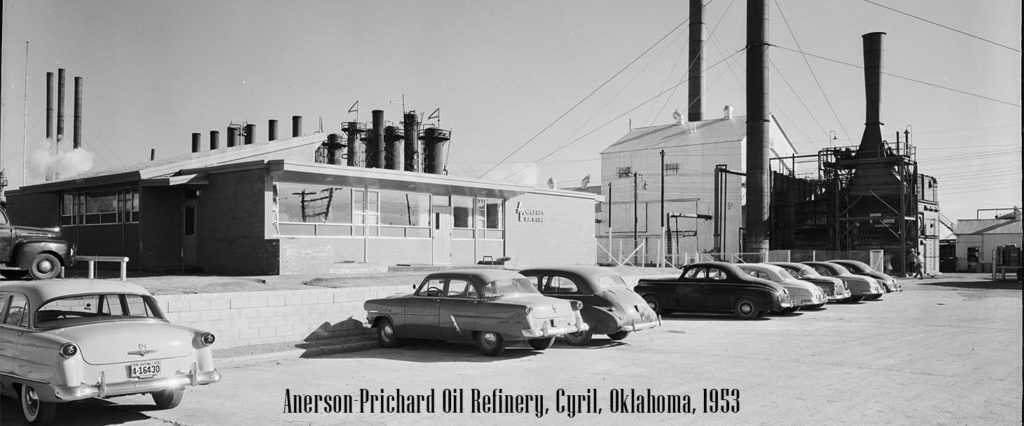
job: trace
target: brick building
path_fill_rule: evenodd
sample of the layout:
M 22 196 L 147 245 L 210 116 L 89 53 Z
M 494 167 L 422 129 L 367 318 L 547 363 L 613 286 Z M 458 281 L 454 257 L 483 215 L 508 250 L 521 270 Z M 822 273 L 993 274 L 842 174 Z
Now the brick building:
M 324 132 L 292 138 L 204 151 L 98 172 L 90 172 L 65 180 L 26 186 L 8 192 L 8 211 L 16 223 L 32 226 L 61 226 L 66 239 L 76 244 L 80 255 L 111 255 L 131 257 L 131 269 L 157 271 L 198 271 L 221 274 L 276 274 L 330 272 L 349 263 L 393 264 L 473 264 L 485 256 L 510 257 L 513 265 L 562 264 L 595 264 L 593 208 L 600 196 L 570 191 L 544 189 L 437 174 L 323 163 L 322 158 L 328 137 Z

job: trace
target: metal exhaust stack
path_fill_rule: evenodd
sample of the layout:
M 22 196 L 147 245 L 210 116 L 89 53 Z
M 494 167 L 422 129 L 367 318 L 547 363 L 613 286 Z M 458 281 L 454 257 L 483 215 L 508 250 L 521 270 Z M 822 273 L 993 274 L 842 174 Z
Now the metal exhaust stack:
M 424 172 L 434 174 L 442 174 L 446 173 L 444 161 L 447 143 L 450 139 L 450 131 L 434 127 L 429 127 L 424 129 L 422 138 L 424 142 Z
M 336 133 L 332 133 L 327 136 L 326 146 L 327 154 L 327 163 L 334 165 L 343 165 L 343 159 L 346 147 L 341 141 L 341 135 Z
M 365 124 L 357 122 L 346 122 L 342 124 L 342 130 L 347 136 L 347 165 L 354 167 L 362 167 L 364 155 L 361 143 L 362 135 L 366 130 Z
M 881 126 L 885 124 L 880 121 L 881 107 L 883 38 L 887 34 L 883 32 L 874 32 L 863 35 L 864 72 L 866 95 L 866 114 L 865 129 L 857 153 L 858 158 L 877 158 L 885 156 L 881 133 Z
M 384 110 L 372 110 L 372 127 L 370 132 L 364 139 L 366 140 L 365 165 L 368 168 L 383 168 L 385 163 L 384 160 L 385 155 L 384 132 Z
M 53 72 L 47 72 L 46 75 L 46 130 L 45 134 L 48 141 L 53 138 L 53 116 L 54 112 L 53 101 Z
M 57 121 L 56 148 L 59 152 L 59 145 L 63 138 L 64 132 L 64 108 L 65 78 L 65 70 L 62 68 L 58 68 L 58 92 Z
M 277 140 L 277 132 L 278 120 L 272 119 L 268 121 L 268 141 L 272 141 Z
M 404 149 L 404 171 L 421 172 L 422 165 L 420 149 L 419 134 L 419 124 L 418 117 L 415 111 L 409 111 L 405 113 L 403 122 L 405 138 Z
M 292 116 L 292 137 L 298 137 L 302 135 L 302 116 Z
M 211 151 L 216 150 L 219 148 L 219 132 L 215 130 L 214 131 L 210 131 L 210 149 Z
M 405 165 L 403 143 L 405 137 L 403 128 L 395 126 L 386 126 L 384 130 L 384 140 L 386 156 L 385 157 L 385 168 L 393 170 L 402 170 Z
M 228 126 L 227 131 L 227 141 L 226 146 L 229 148 L 236 146 L 239 132 L 239 128 L 234 126 Z
M 73 149 L 77 149 L 81 148 L 82 142 L 82 119 L 83 97 L 83 77 L 75 77 L 74 82 L 75 98 L 74 98 L 73 137 Z
M 201 148 L 201 134 L 197 132 L 193 132 L 191 136 L 191 152 L 194 153 L 200 152 Z
M 702 94 L 704 86 L 703 70 L 704 56 L 703 52 L 705 35 L 705 27 L 703 9 L 703 0 L 690 0 L 689 5 L 690 18 L 689 25 L 689 50 L 688 59 L 689 69 L 688 92 L 688 110 L 687 121 L 692 122 L 703 121 L 703 100 Z
M 244 137 L 244 145 L 250 145 L 254 143 L 256 134 L 255 125 L 253 124 L 246 124 L 244 127 L 245 136 Z
M 769 15 L 767 0 L 747 0 L 747 89 L 746 100 L 748 112 L 746 124 L 747 133 L 746 152 L 746 193 L 747 197 L 744 225 L 745 231 L 743 252 L 752 253 L 764 253 L 769 249 L 768 228 L 770 199 L 769 152 L 769 108 L 768 39 L 769 35 L 768 26 Z

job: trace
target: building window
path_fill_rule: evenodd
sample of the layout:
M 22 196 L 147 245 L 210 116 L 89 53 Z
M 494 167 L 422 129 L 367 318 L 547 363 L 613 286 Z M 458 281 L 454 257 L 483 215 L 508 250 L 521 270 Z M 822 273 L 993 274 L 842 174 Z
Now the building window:
M 380 224 L 385 225 L 408 226 L 429 226 L 429 194 L 388 191 L 380 191 Z
M 453 216 L 453 227 L 467 229 L 472 227 L 473 213 L 473 198 L 464 196 L 452 196 Z
M 278 183 L 277 187 L 278 217 L 281 222 L 305 222 L 349 224 L 353 222 L 353 199 L 352 190 L 347 188 L 308 184 Z
M 84 222 L 86 224 L 92 224 L 117 223 L 117 192 L 114 193 L 88 194 L 86 200 Z
M 631 167 L 626 166 L 628 167 L 617 167 L 616 169 L 616 173 L 619 178 L 629 177 L 632 173 Z
M 134 223 L 139 221 L 139 192 L 134 189 L 104 192 L 82 193 L 62 193 L 60 210 L 61 218 L 61 225 L 66 226 L 101 224 Z
M 476 223 L 478 229 L 502 229 L 502 200 L 498 199 L 477 198 L 477 208 Z
M 666 163 L 664 166 L 664 172 L 666 175 L 671 174 L 678 174 L 680 169 L 680 167 L 679 163 Z

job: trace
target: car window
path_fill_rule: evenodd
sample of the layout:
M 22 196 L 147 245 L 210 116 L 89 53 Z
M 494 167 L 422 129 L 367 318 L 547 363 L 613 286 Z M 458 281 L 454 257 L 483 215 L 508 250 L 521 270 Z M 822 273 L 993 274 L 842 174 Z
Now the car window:
M 793 279 L 794 277 L 793 275 L 789 273 L 790 272 L 785 269 L 780 269 L 776 272 L 781 276 L 781 278 L 785 280 L 788 279 Z
M 441 297 L 443 293 L 445 279 L 441 278 L 427 279 L 422 283 L 416 294 L 417 296 L 432 297 Z
M 134 294 L 99 294 L 97 295 L 76 295 L 59 298 L 48 301 L 39 308 L 35 315 L 35 324 L 37 328 L 48 328 L 65 327 L 85 323 L 112 320 L 122 320 L 130 318 L 146 319 L 151 318 L 162 319 L 152 297 Z
M 107 315 L 115 315 L 119 316 L 124 314 L 122 308 L 119 298 L 115 295 L 100 295 L 97 299 L 99 309 L 99 313 Z
M 0 293 L 0 321 L 3 321 L 7 308 L 7 303 L 10 298 L 10 294 L 6 293 Z
M 545 284 L 543 293 L 570 294 L 578 293 L 579 291 L 577 286 L 570 278 L 559 276 L 550 276 Z
M 687 271 L 684 277 L 688 279 L 704 279 L 707 277 L 707 273 L 706 268 L 701 267 L 699 268 L 693 268 Z
M 811 267 L 817 272 L 822 275 L 832 275 L 828 269 L 824 267 L 817 265 L 815 265 Z
M 498 280 L 487 283 L 481 289 L 482 296 L 486 298 L 518 294 L 538 294 L 537 290 L 529 280 L 525 278 L 514 278 L 510 279 Z
M 447 288 L 446 297 L 455 298 L 462 298 L 466 297 L 466 293 L 467 287 L 471 287 L 467 281 L 462 279 L 450 279 Z
M 10 299 L 4 324 L 21 327 L 28 327 L 29 311 L 29 306 L 26 298 L 22 295 L 18 294 L 14 294 Z
M 620 276 L 616 275 L 602 275 L 597 277 L 597 284 L 599 288 L 604 289 L 620 286 L 625 288 L 626 284 Z
M 727 276 L 724 271 L 718 268 L 711 267 L 707 269 L 707 275 L 709 279 L 717 281 L 726 280 Z

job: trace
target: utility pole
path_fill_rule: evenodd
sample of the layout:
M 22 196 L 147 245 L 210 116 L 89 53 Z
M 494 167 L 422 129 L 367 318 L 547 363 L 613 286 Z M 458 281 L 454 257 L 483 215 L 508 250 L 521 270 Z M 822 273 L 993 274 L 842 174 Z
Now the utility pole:
M 634 250 L 638 249 L 638 178 L 639 174 L 637 172 L 633 172 L 633 208 L 634 212 L 633 229 L 633 234 Z
M 664 266 L 665 254 L 660 252 L 661 250 L 665 250 L 666 244 L 666 233 L 665 210 L 665 150 L 660 150 L 661 179 L 660 180 L 660 214 L 659 214 L 661 222 L 661 244 L 659 250 L 659 266 Z

